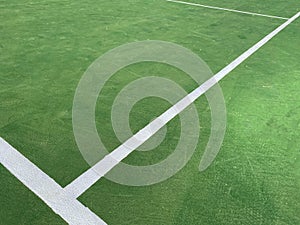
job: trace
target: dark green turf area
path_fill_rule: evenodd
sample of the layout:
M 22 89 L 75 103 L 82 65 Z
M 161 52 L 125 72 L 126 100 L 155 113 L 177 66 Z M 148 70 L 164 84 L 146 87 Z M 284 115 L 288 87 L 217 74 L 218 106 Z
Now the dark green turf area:
M 72 129 L 72 106 L 75 90 L 82 75 L 94 60 L 109 50 L 123 44 L 143 40 L 161 40 L 173 42 L 188 48 L 205 60 L 215 74 L 221 69 L 283 22 L 282 20 L 252 16 L 169 3 L 162 0 L 115 0 L 111 1 L 97 0 L 67 1 L 49 0 L 1 0 L 0 8 L 0 136 L 4 138 L 61 185 L 66 186 L 89 167 L 82 157 L 76 145 Z M 186 167 L 167 181 L 147 187 L 131 187 L 119 185 L 105 179 L 100 180 L 78 199 L 86 205 L 109 224 L 148 225 L 251 225 L 256 224 L 269 225 L 300 225 L 300 19 L 298 19 L 255 54 L 220 82 L 225 98 L 228 118 L 226 135 L 220 154 L 206 172 L 199 173 L 198 166 L 210 134 L 210 111 L 205 96 L 196 101 L 201 125 L 201 134 L 196 152 Z M 164 77 L 174 80 L 187 91 L 193 90 L 198 85 L 181 71 L 172 67 L 156 63 L 140 63 L 121 70 L 110 79 L 99 96 L 96 114 L 97 129 L 108 149 L 112 150 L 120 144 L 114 135 L 110 120 L 110 111 L 114 96 L 127 84 L 138 78 L 150 75 Z M 1 166 L 0 171 L 1 195 L 0 225 L 15 225 L 66 224 L 63 220 L 52 212 L 44 203 Z M 290 17 L 300 10 L 299 0 L 263 0 L 224 1 L 218 0 L 188 0 L 193 2 L 281 16 Z M 168 125 L 166 140 L 154 152 L 134 152 L 125 161 L 130 164 L 145 165 L 157 162 L 167 157 L 176 144 L 180 130 L 178 117 Z M 135 105 L 130 115 L 132 130 L 137 131 L 170 106 L 167 102 L 154 98 L 147 98 Z

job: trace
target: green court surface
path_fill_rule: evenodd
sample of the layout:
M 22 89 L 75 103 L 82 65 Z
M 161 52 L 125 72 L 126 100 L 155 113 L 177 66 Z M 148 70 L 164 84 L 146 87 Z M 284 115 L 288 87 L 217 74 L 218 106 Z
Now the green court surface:
M 175 43 L 191 50 L 205 61 L 215 74 L 285 21 L 280 19 L 256 16 L 186 5 L 159 0 L 85 0 L 79 1 L 59 0 L 1 0 L 0 8 L 0 135 L 59 184 L 64 187 L 90 167 L 81 155 L 75 141 L 72 125 L 72 107 L 75 91 L 81 77 L 92 62 L 107 51 L 126 43 L 147 40 L 161 40 Z M 199 172 L 198 167 L 210 134 L 210 110 L 205 95 L 195 102 L 201 125 L 201 133 L 196 151 L 189 163 L 178 173 L 168 180 L 151 186 L 135 187 L 121 185 L 102 178 L 78 199 L 110 225 L 255 225 L 296 225 L 300 223 L 300 18 L 292 23 L 220 82 L 227 108 L 227 130 L 221 150 L 213 164 L 205 172 Z M 106 84 L 99 97 L 96 112 L 96 121 L 99 134 L 108 149 L 112 150 L 121 144 L 115 136 L 111 123 L 110 112 L 114 99 L 121 89 L 135 79 L 149 75 L 163 77 L 173 80 L 188 92 L 194 90 L 198 85 L 182 71 L 164 64 L 145 62 L 129 66 L 115 74 Z M 66 224 L 63 220 L 1 165 L 0 170 L 0 203 L 0 225 L 21 225 Z M 279 0 L 248 0 L 236 1 L 188 0 L 196 3 L 290 18 L 300 11 L 300 0 L 283 1 Z M 133 165 L 147 165 L 159 162 L 170 154 L 176 145 L 180 130 L 179 117 L 169 122 L 166 138 L 154 151 L 133 153 L 123 161 Z M 130 115 L 130 124 L 134 133 L 142 128 L 155 117 L 164 112 L 171 104 L 157 98 L 149 97 L 136 104 Z

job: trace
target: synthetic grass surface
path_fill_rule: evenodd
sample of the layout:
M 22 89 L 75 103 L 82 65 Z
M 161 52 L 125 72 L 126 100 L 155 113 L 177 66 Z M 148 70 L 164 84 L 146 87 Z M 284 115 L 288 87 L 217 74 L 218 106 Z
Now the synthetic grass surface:
M 122 44 L 142 40 L 161 40 L 173 42 L 188 48 L 205 60 L 214 72 L 218 71 L 278 26 L 285 21 L 211 10 L 154 0 L 148 1 L 32 1 L 0 1 L 0 78 L 0 136 L 4 138 L 61 185 L 65 186 L 88 168 L 76 145 L 72 130 L 72 104 L 76 87 L 83 73 L 95 59 L 109 50 Z M 127 187 L 102 179 L 83 195 L 79 199 L 109 224 L 181 224 L 247 224 L 300 224 L 300 152 L 300 91 L 300 40 L 300 20 L 291 25 L 220 82 L 226 101 L 228 121 L 226 137 L 221 151 L 213 165 L 205 173 L 199 173 L 198 165 L 208 139 L 210 130 L 210 112 L 206 100 L 203 96 L 196 102 L 201 124 L 201 135 L 196 153 L 184 169 L 166 182 L 147 187 Z M 150 75 L 166 77 L 177 82 L 188 92 L 198 86 L 182 72 L 169 66 L 152 63 L 141 63 L 122 70 L 111 79 L 102 91 L 96 111 L 97 126 L 102 139 L 111 151 L 120 144 L 113 134 L 110 122 L 110 108 L 114 97 L 122 87 L 137 78 Z M 66 224 L 1 165 L 0 174 L 1 186 L 0 199 L 1 203 L 0 224 Z M 298 1 L 230 1 L 206 1 L 193 2 L 281 16 L 290 17 L 300 10 Z M 125 161 L 132 164 L 145 165 L 164 159 L 173 149 L 180 130 L 178 117 L 168 125 L 167 139 L 156 151 L 144 153 L 138 152 L 132 154 Z M 136 131 L 168 107 L 168 103 L 155 98 L 148 98 L 137 104 L 131 114 L 131 127 Z

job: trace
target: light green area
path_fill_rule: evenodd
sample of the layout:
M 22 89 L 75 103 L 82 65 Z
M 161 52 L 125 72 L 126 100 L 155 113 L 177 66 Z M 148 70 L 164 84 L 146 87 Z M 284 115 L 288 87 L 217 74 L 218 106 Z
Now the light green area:
M 0 6 L 0 135 L 64 187 L 89 167 L 81 156 L 75 142 L 72 130 L 72 102 L 76 87 L 85 70 L 94 60 L 107 51 L 122 44 L 142 40 L 161 40 L 173 42 L 188 48 L 205 60 L 214 72 L 218 71 L 278 26 L 285 21 L 238 14 L 170 3 L 160 0 L 122 0 L 116 1 L 92 0 L 74 1 L 2 0 Z M 201 136 L 196 153 L 186 167 L 168 181 L 148 187 L 129 187 L 116 184 L 104 179 L 100 180 L 79 199 L 109 224 L 148 225 L 217 225 L 258 224 L 293 225 L 300 224 L 300 78 L 300 20 L 297 20 L 219 83 L 225 96 L 228 116 L 227 132 L 222 149 L 213 165 L 204 173 L 198 173 L 198 165 L 209 136 L 210 112 L 205 98 L 201 97 L 196 103 L 201 123 Z M 1 165 L 0 172 L 1 192 L 0 225 L 66 224 Z M 97 125 L 102 138 L 108 149 L 112 150 L 119 144 L 112 131 L 110 120 L 110 109 L 114 96 L 129 82 L 142 76 L 152 75 L 165 77 L 175 80 L 188 92 L 197 86 L 186 74 L 169 66 L 152 63 L 140 63 L 120 71 L 108 82 L 100 96 L 96 112 Z M 223 1 L 218 0 L 195 0 L 193 2 L 281 16 L 290 17 L 300 10 L 299 0 L 284 1 L 276 0 Z M 155 152 L 135 152 L 124 161 L 133 164 L 144 165 L 156 162 L 166 157 L 175 146 L 180 129 L 177 118 L 168 125 L 167 138 Z M 132 129 L 136 131 L 168 107 L 168 103 L 155 98 L 148 98 L 135 105 L 130 118 Z

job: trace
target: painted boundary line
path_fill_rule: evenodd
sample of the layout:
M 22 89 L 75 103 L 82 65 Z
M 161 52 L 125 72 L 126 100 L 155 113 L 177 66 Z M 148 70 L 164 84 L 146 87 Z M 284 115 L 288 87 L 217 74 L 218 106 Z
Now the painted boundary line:
M 258 16 L 271 18 L 276 19 L 287 20 L 290 18 L 288 18 L 277 16 L 263 14 L 251 12 L 242 11 L 233 9 L 223 8 L 219 7 L 211 6 L 195 3 L 181 1 L 173 0 L 166 0 L 167 2 L 171 2 L 176 3 L 188 5 L 200 7 L 212 9 L 226 11 L 238 13 L 250 15 L 254 16 Z
M 0 137 L 0 162 L 18 179 L 28 188 L 33 192 L 49 206 L 53 211 L 70 224 L 77 225 L 85 225 L 89 224 L 102 225 L 106 225 L 106 223 L 102 220 L 88 208 L 86 207 L 75 198 L 71 196 L 59 185 L 55 181 L 42 171 L 35 165 L 26 158 L 20 153 Z
M 107 155 L 100 161 L 91 168 L 85 172 L 66 187 L 66 191 L 75 196 L 78 197 L 112 169 L 120 162 L 157 132 L 161 128 L 207 91 L 238 66 L 263 46 L 286 27 L 300 16 L 300 11 L 296 14 L 253 46 L 215 75 L 174 105 L 161 115 L 146 126 L 120 146 L 115 149 L 114 151 Z M 201 170 L 205 170 L 202 159 L 200 163 Z M 206 158 L 209 152 L 205 152 L 202 158 Z
M 59 185 L 51 178 L 1 138 L 0 139 L 0 161 L 11 173 L 40 198 L 56 213 L 64 219 L 67 223 L 77 225 L 105 225 L 106 223 L 90 210 L 77 200 L 78 197 L 125 158 L 139 146 L 147 140 L 161 128 L 213 86 L 264 45 L 291 23 L 300 16 L 300 11 L 280 26 L 248 50 L 227 66 L 211 78 L 181 100 L 152 122 L 112 152 L 105 157 L 94 166 L 81 175 L 65 188 L 63 188 Z

